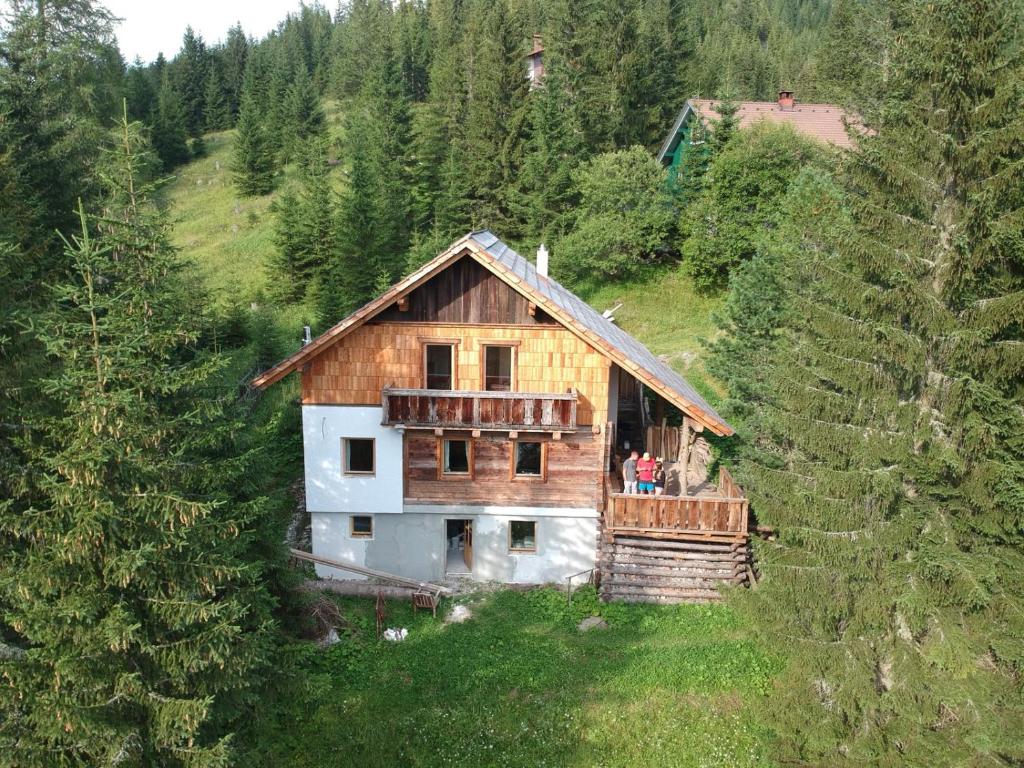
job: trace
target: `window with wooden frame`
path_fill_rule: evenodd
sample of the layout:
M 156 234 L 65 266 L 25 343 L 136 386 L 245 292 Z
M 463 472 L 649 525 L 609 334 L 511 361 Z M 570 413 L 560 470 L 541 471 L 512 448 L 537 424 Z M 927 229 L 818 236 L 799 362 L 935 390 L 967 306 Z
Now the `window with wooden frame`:
M 533 553 L 537 551 L 537 521 L 515 520 L 509 521 L 509 551 L 515 553 Z
M 543 441 L 525 440 L 513 440 L 511 446 L 510 479 L 530 479 L 546 481 L 547 475 L 547 443 Z
M 344 474 L 371 475 L 375 474 L 375 440 L 371 438 L 342 438 L 342 466 Z
M 438 438 L 438 474 L 440 478 L 472 478 L 474 473 L 473 460 L 473 441 L 467 438 Z
M 350 518 L 350 538 L 373 538 L 373 517 L 369 515 L 352 515 Z
M 482 366 L 484 391 L 513 391 L 515 387 L 516 344 L 485 344 L 482 348 L 483 361 Z
M 434 343 L 425 342 L 423 355 L 424 363 L 424 384 L 427 389 L 436 390 L 455 390 L 456 350 L 456 345 L 450 342 Z

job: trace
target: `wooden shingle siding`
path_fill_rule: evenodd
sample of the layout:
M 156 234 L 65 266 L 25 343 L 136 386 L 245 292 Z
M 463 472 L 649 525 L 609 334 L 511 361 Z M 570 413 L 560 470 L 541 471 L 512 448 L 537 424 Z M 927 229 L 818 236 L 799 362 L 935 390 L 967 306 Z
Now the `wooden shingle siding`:
M 529 300 L 470 257 L 466 255 L 407 295 L 407 307 L 404 312 L 396 306 L 389 307 L 377 316 L 376 320 L 396 322 L 433 322 L 463 324 L 553 325 L 554 321 L 542 311 L 530 314 Z
M 577 424 L 586 426 L 607 421 L 610 363 L 607 358 L 570 331 L 559 326 L 538 325 L 532 328 L 464 325 L 422 324 L 403 322 L 370 322 L 352 331 L 311 360 L 302 373 L 302 403 L 310 404 L 380 405 L 384 387 L 415 389 L 423 387 L 423 344 L 435 339 L 458 339 L 455 389 L 473 391 L 482 389 L 482 345 L 516 344 L 515 391 L 564 394 L 574 387 L 578 390 Z
M 563 436 L 559 441 L 531 434 L 529 440 L 546 441 L 547 481 L 532 477 L 509 478 L 514 441 L 505 436 L 485 434 L 473 440 L 474 474 L 473 479 L 448 476 L 438 480 L 438 459 L 437 440 L 432 433 L 407 431 L 405 437 L 406 469 L 406 503 L 449 504 L 456 498 L 459 503 L 525 506 L 569 507 L 599 509 L 602 502 L 602 435 L 586 432 Z M 452 437 L 468 437 L 468 433 L 463 436 L 452 432 Z

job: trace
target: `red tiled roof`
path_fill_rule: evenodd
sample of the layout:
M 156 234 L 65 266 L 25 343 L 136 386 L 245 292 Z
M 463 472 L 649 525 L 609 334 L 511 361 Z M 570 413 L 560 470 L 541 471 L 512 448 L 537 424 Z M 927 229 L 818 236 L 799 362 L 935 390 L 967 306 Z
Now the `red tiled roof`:
M 738 101 L 737 118 L 742 129 L 762 120 L 774 123 L 791 125 L 798 131 L 823 142 L 846 148 L 852 147 L 853 143 L 847 133 L 843 119 L 848 119 L 847 113 L 841 108 L 832 104 L 810 103 L 796 103 L 792 108 L 781 109 L 777 102 Z M 689 102 L 702 117 L 711 121 L 719 120 L 720 116 L 715 108 L 719 101 L 704 99 L 690 99 Z

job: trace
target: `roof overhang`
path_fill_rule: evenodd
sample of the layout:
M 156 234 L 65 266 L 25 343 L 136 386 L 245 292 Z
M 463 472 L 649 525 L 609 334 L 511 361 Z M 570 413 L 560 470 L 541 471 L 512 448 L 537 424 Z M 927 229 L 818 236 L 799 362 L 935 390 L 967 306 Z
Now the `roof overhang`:
M 658 153 L 657 158 L 659 162 L 664 163 L 664 157 L 678 145 L 678 137 L 682 128 L 690 118 L 694 110 L 692 103 L 688 100 L 679 113 L 671 129 L 665 138 Z

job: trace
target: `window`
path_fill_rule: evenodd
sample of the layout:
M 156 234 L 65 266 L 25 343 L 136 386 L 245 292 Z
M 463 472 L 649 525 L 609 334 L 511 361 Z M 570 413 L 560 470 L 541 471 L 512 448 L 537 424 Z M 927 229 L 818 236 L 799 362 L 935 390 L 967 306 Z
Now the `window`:
M 513 358 L 514 348 L 510 346 L 484 346 L 484 391 L 511 391 L 513 387 Z
M 353 538 L 372 538 L 373 534 L 373 517 L 368 515 L 354 515 L 350 517 L 350 536 Z
M 537 548 L 536 529 L 538 524 L 534 521 L 519 521 L 515 520 L 509 522 L 509 550 L 513 552 L 536 552 Z
M 426 344 L 424 352 L 425 360 L 425 377 L 427 389 L 446 390 L 453 390 L 454 345 L 448 344 Z
M 347 474 L 373 474 L 375 470 L 375 439 L 359 438 L 342 438 L 343 452 L 343 471 Z
M 532 477 L 543 478 L 545 468 L 544 443 L 533 441 L 520 441 L 514 443 L 513 457 L 514 465 L 513 474 L 517 477 Z
M 471 456 L 472 450 L 471 441 L 464 439 L 442 439 L 442 475 L 471 475 Z

